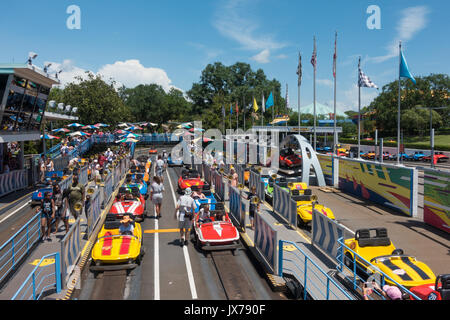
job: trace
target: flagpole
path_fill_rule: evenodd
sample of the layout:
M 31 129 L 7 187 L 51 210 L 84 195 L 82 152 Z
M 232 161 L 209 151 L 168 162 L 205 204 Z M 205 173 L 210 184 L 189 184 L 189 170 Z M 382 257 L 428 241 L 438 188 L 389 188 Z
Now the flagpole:
M 261 126 L 264 127 L 264 117 L 265 105 L 265 101 L 264 92 L 263 90 L 262 97 L 262 101 L 261 116 Z
M 300 135 L 301 129 L 301 117 L 300 108 L 300 104 L 301 98 L 300 100 L 301 86 L 301 54 L 299 51 L 299 60 L 298 79 L 298 130 Z
M 361 158 L 360 157 L 360 149 L 361 145 L 360 141 L 361 127 L 361 83 L 359 83 L 359 80 L 358 81 L 358 150 L 357 159 Z M 358 70 L 358 79 L 359 79 L 360 75 L 360 71 L 361 69 L 360 65 L 361 61 L 361 57 L 359 57 Z
M 400 163 L 400 129 L 401 121 L 400 123 L 401 113 L 401 40 L 399 43 L 399 71 L 398 90 L 398 119 L 397 142 L 397 165 L 401 164 Z
M 316 125 L 316 121 L 317 117 L 316 112 L 316 70 L 317 60 L 316 43 L 316 39 L 314 36 L 314 50 L 316 57 L 314 68 L 314 83 L 313 87 L 314 103 L 314 124 L 313 128 L 314 132 L 314 150 L 317 150 L 317 142 Z
M 336 103 L 337 87 L 337 32 L 336 30 L 335 39 L 335 46 L 334 67 L 334 131 L 333 150 L 333 154 L 336 155 L 337 135 L 337 107 Z

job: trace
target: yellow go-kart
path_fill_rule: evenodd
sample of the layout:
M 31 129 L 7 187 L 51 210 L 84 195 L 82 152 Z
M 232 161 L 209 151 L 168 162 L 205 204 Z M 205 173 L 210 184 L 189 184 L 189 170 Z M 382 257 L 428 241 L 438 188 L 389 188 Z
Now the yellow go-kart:
M 139 223 L 130 222 L 134 227 L 133 235 L 121 235 L 119 229 L 121 222 L 115 215 L 108 215 L 96 242 L 92 250 L 92 264 L 90 268 L 91 271 L 104 271 L 127 270 L 136 268 L 144 254 L 144 249 L 142 245 L 143 240 L 141 227 Z
M 334 214 L 331 209 L 325 206 L 318 204 L 317 196 L 313 195 L 311 189 L 302 189 L 304 190 L 296 189 L 291 189 L 291 198 L 297 202 L 297 213 L 299 217 L 299 225 L 307 225 L 311 223 L 312 219 L 313 207 L 314 202 L 314 209 L 331 219 L 334 220 L 335 218 Z
M 370 265 L 354 254 L 347 249 L 344 250 L 344 263 L 350 270 L 354 270 L 354 264 L 356 261 L 356 271 L 362 271 L 370 275 L 376 275 L 381 276 L 380 271 L 386 275 L 385 279 L 385 283 L 391 285 L 396 285 L 392 280 L 408 289 L 418 286 L 435 283 L 436 277 L 430 268 L 424 263 L 409 255 L 405 255 L 402 249 L 397 249 L 390 240 L 387 233 L 387 229 L 383 228 L 375 228 L 371 229 L 361 229 L 356 231 L 354 239 L 348 239 L 344 241 L 345 245 L 365 260 L 370 263 Z

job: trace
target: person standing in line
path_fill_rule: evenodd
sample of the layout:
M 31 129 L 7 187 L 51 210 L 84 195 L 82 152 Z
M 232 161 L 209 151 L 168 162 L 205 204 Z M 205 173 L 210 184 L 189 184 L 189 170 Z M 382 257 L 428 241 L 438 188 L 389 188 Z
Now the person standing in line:
M 163 178 L 163 174 L 165 166 L 165 164 L 163 160 L 161 155 L 158 155 L 157 161 L 156 162 L 155 167 L 156 173 L 155 171 L 155 176 L 159 177 L 162 183 L 164 181 Z
M 55 204 L 53 199 L 52 198 L 51 192 L 45 192 L 44 197 L 45 198 L 41 200 L 41 204 L 40 208 L 41 212 L 41 226 L 42 240 L 52 241 L 51 240 L 50 236 L 51 230 L 51 223 L 55 216 Z
M 45 180 L 46 164 L 45 158 L 46 157 L 42 156 L 39 163 L 40 177 L 41 184 L 42 182 L 43 184 Z
M 238 185 L 238 175 L 233 167 L 230 172 L 230 174 L 232 178 L 230 181 L 231 185 L 231 186 L 236 188 Z
M 46 163 L 46 171 L 49 172 L 53 172 L 54 170 L 54 164 L 52 160 L 50 159 L 52 158 L 47 158 Z
M 152 201 L 155 206 L 156 214 L 158 219 L 161 218 L 161 209 L 163 198 L 163 192 L 165 191 L 164 186 L 161 180 L 158 176 L 155 176 L 151 185 L 151 197 Z
M 69 229 L 68 219 L 66 219 L 65 208 L 63 208 L 63 192 L 61 192 L 60 185 L 56 184 L 53 189 L 53 199 L 55 203 L 55 231 L 52 233 L 55 234 L 58 232 L 58 228 L 59 222 L 61 219 L 63 221 L 65 226 L 66 234 L 68 233 Z
M 175 213 L 175 219 L 179 219 L 180 238 L 181 246 L 188 245 L 188 236 L 190 232 L 192 225 L 192 220 L 194 216 L 194 200 L 191 196 L 192 192 L 191 188 L 187 188 L 184 194 L 179 199 L 176 206 Z
M 256 188 L 254 185 L 251 189 L 251 192 L 249 196 L 248 195 L 249 205 L 249 216 L 251 225 L 251 229 L 254 230 L 254 220 L 255 214 L 260 208 L 260 204 L 255 204 L 254 201 L 255 197 L 257 200 L 258 198 L 256 194 Z
M 68 202 L 68 206 L 70 209 L 71 214 L 73 215 L 76 220 L 78 217 L 78 213 L 75 209 L 75 205 L 78 201 L 79 202 L 81 203 L 83 208 L 83 206 L 85 197 L 85 188 L 81 183 L 80 185 L 79 180 L 78 176 L 73 176 L 72 184 L 68 188 L 68 196 L 66 201 Z M 81 214 L 82 210 L 82 208 L 80 212 Z

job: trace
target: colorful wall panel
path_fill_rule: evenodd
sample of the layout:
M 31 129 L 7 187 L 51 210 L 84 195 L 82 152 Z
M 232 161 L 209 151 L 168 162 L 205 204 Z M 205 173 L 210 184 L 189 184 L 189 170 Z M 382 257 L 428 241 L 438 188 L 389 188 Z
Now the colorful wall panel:
M 446 172 L 437 170 L 424 170 L 424 222 L 449 233 L 450 233 L 450 172 Z
M 339 188 L 345 192 L 353 194 L 364 199 L 372 201 L 380 204 L 412 217 L 417 215 L 418 179 L 418 173 L 414 168 L 398 167 L 391 165 L 377 163 L 360 160 L 339 159 Z
M 325 181 L 327 185 L 333 185 L 333 161 L 332 156 L 320 154 L 317 154 L 318 159 L 324 175 Z

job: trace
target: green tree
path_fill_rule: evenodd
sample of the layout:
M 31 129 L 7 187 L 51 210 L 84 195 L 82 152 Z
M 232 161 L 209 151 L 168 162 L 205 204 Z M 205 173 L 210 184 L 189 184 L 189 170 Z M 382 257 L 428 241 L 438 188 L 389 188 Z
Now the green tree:
M 62 91 L 62 95 L 57 89 L 53 95 L 58 95 L 58 102 L 78 108 L 79 123 L 87 124 L 94 124 L 100 122 L 115 125 L 122 121 L 128 121 L 130 117 L 130 112 L 123 102 L 115 88 L 115 82 L 112 80 L 110 84 L 106 83 L 99 75 L 95 76 L 91 72 L 86 72 L 87 79 L 82 79 L 82 77 L 76 77 L 79 83 L 71 82 Z

